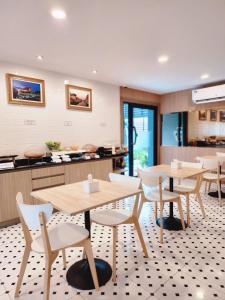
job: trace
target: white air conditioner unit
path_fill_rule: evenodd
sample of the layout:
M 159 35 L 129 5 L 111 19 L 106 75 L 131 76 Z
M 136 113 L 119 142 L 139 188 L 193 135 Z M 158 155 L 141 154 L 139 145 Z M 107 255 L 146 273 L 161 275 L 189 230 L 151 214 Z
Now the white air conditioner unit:
M 212 102 L 225 101 L 225 84 L 220 85 L 211 87 L 210 87 L 192 90 L 192 99 L 195 104 L 199 104 Z

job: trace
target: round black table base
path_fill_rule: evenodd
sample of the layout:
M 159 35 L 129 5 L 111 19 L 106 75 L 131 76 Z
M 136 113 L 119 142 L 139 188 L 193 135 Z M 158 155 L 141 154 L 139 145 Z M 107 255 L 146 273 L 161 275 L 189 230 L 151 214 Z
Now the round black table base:
M 66 277 L 68 284 L 74 287 L 75 288 L 82 290 L 90 290 L 95 288 L 94 285 L 89 265 L 87 259 L 82 259 L 74 264 L 69 268 L 67 272 Z M 99 284 L 99 286 L 102 286 L 106 284 L 110 279 L 112 275 L 112 271 L 111 267 L 106 261 L 99 259 L 95 259 L 95 262 L 96 268 Z
M 172 217 L 164 217 L 163 220 L 163 229 L 172 230 L 176 231 L 183 230 L 183 229 L 180 219 Z M 157 225 L 160 226 L 160 218 L 158 218 L 156 222 Z M 187 225 L 185 222 L 185 226 L 187 227 Z
M 209 192 L 208 195 L 215 198 L 219 198 L 218 191 L 214 192 Z M 221 191 L 221 198 L 225 198 L 225 193 Z

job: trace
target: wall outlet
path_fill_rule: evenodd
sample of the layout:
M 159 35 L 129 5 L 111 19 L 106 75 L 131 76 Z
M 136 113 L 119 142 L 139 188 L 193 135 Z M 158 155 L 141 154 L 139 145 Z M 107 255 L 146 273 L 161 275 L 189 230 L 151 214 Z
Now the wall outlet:
M 72 126 L 72 121 L 64 121 L 64 126 Z
M 24 121 L 24 125 L 29 125 L 33 126 L 36 125 L 36 120 L 31 120 L 25 119 Z

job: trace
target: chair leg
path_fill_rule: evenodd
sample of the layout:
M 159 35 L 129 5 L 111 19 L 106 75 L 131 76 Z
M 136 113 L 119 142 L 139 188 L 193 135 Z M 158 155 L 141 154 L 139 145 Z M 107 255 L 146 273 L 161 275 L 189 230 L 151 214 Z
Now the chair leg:
M 207 189 L 208 181 L 205 181 L 205 195 L 207 193 Z
M 145 257 L 148 258 L 148 254 L 144 239 L 142 234 L 140 225 L 138 221 L 138 219 L 134 218 L 134 224 L 136 228 L 137 233 L 142 247 Z
M 19 276 L 16 287 L 15 294 L 15 298 L 18 297 L 19 297 L 20 290 L 21 286 L 25 271 L 29 257 L 31 249 L 30 246 L 26 246 L 25 249 L 22 262 L 21 263 Z
M 94 284 L 96 291 L 99 291 L 99 284 L 96 269 L 95 263 L 93 255 L 91 243 L 89 239 L 84 242 L 84 247 L 87 257 L 91 272 Z
M 157 202 L 155 202 L 155 221 L 157 221 L 158 217 L 158 209 Z
M 187 214 L 187 226 L 190 227 L 190 203 L 189 194 L 186 195 L 186 200 Z
M 62 253 L 63 261 L 64 268 L 66 268 L 66 253 L 65 249 L 62 249 Z
M 116 282 L 116 245 L 118 237 L 118 234 L 117 227 L 115 226 L 112 227 L 113 235 L 113 268 L 112 281 L 115 282 Z
M 164 207 L 163 203 L 160 202 L 160 243 L 163 244 L 163 205 Z
M 181 199 L 179 199 L 177 203 L 178 203 L 178 208 L 180 216 L 181 222 L 183 229 L 184 230 L 186 230 L 184 220 L 183 211 L 181 201 Z
M 86 259 L 86 254 L 85 249 L 83 249 L 82 258 L 82 259 Z M 92 228 L 92 220 L 90 220 L 90 228 Z
M 197 199 L 199 203 L 200 207 L 203 217 L 203 218 L 207 218 L 206 217 L 205 211 L 202 199 L 200 193 L 197 193 Z
M 139 218 L 143 207 L 144 201 L 141 197 L 140 204 L 139 205 L 137 215 L 139 220 Z
M 44 300 L 49 300 L 50 288 L 51 270 L 52 265 L 56 258 L 57 258 L 58 254 L 58 252 L 53 252 L 55 253 L 50 253 L 46 258 L 45 267 L 44 284 Z
M 208 194 L 210 192 L 211 186 L 211 181 L 209 181 L 208 186 Z
M 222 202 L 221 193 L 221 187 L 219 179 L 217 182 L 218 192 L 219 198 L 219 202 L 220 208 L 222 206 Z

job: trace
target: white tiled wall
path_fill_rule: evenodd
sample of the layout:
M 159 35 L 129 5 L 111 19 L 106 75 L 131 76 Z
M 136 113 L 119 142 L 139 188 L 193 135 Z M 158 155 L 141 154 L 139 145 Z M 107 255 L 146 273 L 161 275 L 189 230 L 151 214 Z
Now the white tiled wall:
M 198 112 L 199 111 L 195 111 L 193 112 L 189 112 L 188 117 L 188 132 L 189 140 L 196 137 L 201 138 L 205 136 L 214 136 L 212 135 L 221 136 L 225 136 L 225 122 L 213 121 L 209 121 L 209 111 L 207 111 L 207 121 L 199 121 Z M 219 113 L 218 111 L 218 116 L 217 120 L 219 120 Z
M 69 146 L 74 144 L 83 145 L 87 143 L 92 143 L 96 145 L 100 145 L 106 143 L 116 143 L 120 141 L 120 120 L 119 87 L 107 84 L 75 78 L 66 75 L 34 69 L 12 64 L 0 62 L 0 155 L 12 153 L 21 154 L 25 151 L 36 147 L 45 149 L 44 141 L 53 140 L 61 141 L 64 146 Z M 17 72 L 21 75 L 28 76 L 45 80 L 46 96 L 46 107 L 36 107 L 8 104 L 5 77 L 6 72 L 15 74 Z M 75 111 L 66 109 L 64 82 L 65 79 L 69 80 L 70 84 L 78 85 L 83 87 L 92 88 L 92 93 L 93 111 L 89 112 Z M 64 126 L 67 125 L 72 123 L 72 126 Z M 31 123 L 30 125 L 25 123 Z

